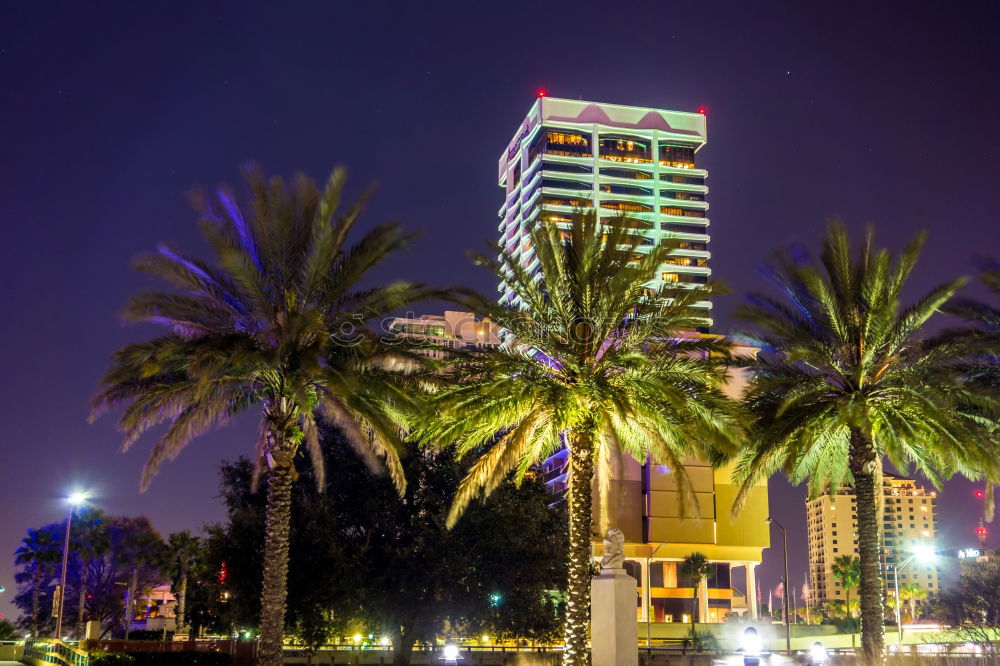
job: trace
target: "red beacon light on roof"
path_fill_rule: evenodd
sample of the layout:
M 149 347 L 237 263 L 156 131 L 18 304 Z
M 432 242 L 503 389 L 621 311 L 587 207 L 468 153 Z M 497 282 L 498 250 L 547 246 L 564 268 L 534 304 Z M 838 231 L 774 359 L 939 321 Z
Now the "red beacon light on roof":
M 707 115 L 707 107 L 703 106 L 699 106 L 697 110 L 698 113 L 703 115 Z
M 547 90 L 543 88 L 541 88 L 536 91 L 536 95 L 538 98 L 542 98 L 546 96 L 547 96 Z

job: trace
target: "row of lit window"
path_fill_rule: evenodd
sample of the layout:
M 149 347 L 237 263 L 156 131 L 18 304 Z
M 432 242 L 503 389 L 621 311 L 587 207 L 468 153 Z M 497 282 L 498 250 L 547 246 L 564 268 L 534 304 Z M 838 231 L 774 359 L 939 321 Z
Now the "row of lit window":
M 626 137 L 605 137 L 598 137 L 598 153 L 600 158 L 629 163 L 652 163 L 651 147 L 647 141 Z M 548 154 L 571 156 L 585 156 L 591 153 L 591 138 L 587 135 L 570 132 L 549 130 L 529 148 L 529 160 L 533 160 L 539 151 L 541 141 L 544 140 L 544 152 Z M 660 145 L 658 162 L 663 165 L 679 168 L 694 168 L 694 146 Z
M 674 257 L 669 257 L 664 260 L 664 263 L 671 265 L 682 266 L 688 266 L 707 267 L 707 259 L 703 258 L 680 256 L 676 256 Z
M 708 276 L 700 274 L 683 274 L 671 272 L 661 272 L 661 278 L 664 282 L 671 283 L 683 283 L 706 284 L 708 280 Z
M 654 192 L 650 189 L 636 186 L 602 183 L 598 186 L 600 191 L 605 193 L 620 194 L 636 196 L 653 196 Z M 547 187 L 586 191 L 590 191 L 593 187 L 591 183 L 586 181 L 567 180 L 552 178 L 542 178 L 541 187 Z M 705 201 L 704 196 L 700 193 L 693 193 L 685 191 L 661 190 L 659 193 L 661 197 L 677 200 L 694 201 Z
M 698 217 L 700 218 L 705 217 L 705 211 L 688 209 L 670 206 L 660 206 L 660 212 L 664 214 L 687 217 Z

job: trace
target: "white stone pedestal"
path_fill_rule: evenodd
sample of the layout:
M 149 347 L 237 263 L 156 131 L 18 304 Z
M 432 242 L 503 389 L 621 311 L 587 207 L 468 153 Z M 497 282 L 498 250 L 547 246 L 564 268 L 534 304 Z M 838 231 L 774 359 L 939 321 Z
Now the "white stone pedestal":
M 638 666 L 638 633 L 636 605 L 637 595 L 637 582 L 621 568 L 605 568 L 592 582 L 591 613 L 592 666 Z

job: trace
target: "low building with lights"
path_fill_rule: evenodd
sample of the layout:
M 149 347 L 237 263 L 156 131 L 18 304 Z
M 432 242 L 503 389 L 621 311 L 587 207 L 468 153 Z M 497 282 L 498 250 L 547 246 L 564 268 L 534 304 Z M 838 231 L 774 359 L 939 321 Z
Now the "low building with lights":
M 136 603 L 134 609 L 134 615 L 130 623 L 130 631 L 159 631 L 174 632 L 176 628 L 176 615 L 177 601 L 168 582 L 136 594 Z
M 443 315 L 434 315 L 424 314 L 417 317 L 397 317 L 389 320 L 387 328 L 390 333 L 429 343 L 429 347 L 419 352 L 428 357 L 440 360 L 446 357 L 449 349 L 470 349 L 494 347 L 500 344 L 500 339 L 495 325 L 487 319 L 477 319 L 473 313 L 457 311 L 445 311 Z
M 932 562 L 923 562 L 912 555 L 922 551 L 933 552 L 935 547 L 936 524 L 935 519 L 936 492 L 926 490 L 911 479 L 885 474 L 883 478 L 884 505 L 881 517 L 882 543 L 888 593 L 894 595 L 893 568 L 899 566 L 899 584 L 917 583 L 932 597 L 939 591 L 937 565 Z M 815 609 L 831 601 L 845 601 L 846 595 L 840 580 L 832 574 L 833 560 L 842 555 L 858 556 L 857 515 L 855 494 L 851 488 L 843 488 L 835 495 L 827 493 L 806 502 L 808 540 L 810 603 Z
M 1000 550 L 987 549 L 980 547 L 974 548 L 969 548 L 959 549 L 956 553 L 961 575 L 969 575 L 974 573 L 987 564 L 993 564 L 1000 563 Z

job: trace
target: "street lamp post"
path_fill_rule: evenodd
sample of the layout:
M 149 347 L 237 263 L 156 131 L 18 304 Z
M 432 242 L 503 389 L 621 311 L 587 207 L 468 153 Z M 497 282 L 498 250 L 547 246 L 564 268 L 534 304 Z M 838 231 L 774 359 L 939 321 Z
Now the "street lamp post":
M 651 578 L 650 574 L 651 560 L 661 548 L 667 544 L 667 542 L 661 542 L 651 553 L 646 559 L 646 584 L 645 589 L 646 599 L 645 604 L 646 606 L 645 611 L 647 615 L 647 632 L 646 643 L 647 651 L 651 653 L 651 619 L 650 615 L 651 595 Z
M 67 498 L 69 509 L 65 534 L 61 574 L 55 632 L 54 638 L 60 641 L 62 634 L 62 625 L 66 584 L 68 559 L 71 527 L 74 509 L 86 501 L 85 493 L 75 492 Z
M 791 655 L 790 642 L 790 630 L 788 600 L 789 590 L 788 575 L 787 541 L 785 528 L 777 521 L 768 516 L 766 523 L 777 527 L 781 533 L 783 544 L 783 563 L 784 567 L 783 590 L 782 598 L 783 604 L 783 614 L 786 638 L 786 654 Z

